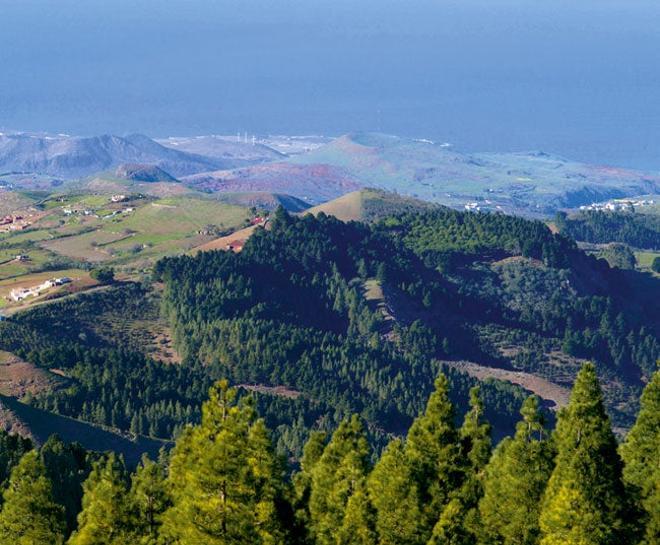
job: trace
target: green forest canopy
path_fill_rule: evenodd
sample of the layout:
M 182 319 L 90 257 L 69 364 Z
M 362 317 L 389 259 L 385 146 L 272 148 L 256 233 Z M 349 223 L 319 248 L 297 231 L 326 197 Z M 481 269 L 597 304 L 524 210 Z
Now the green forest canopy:
M 619 449 L 607 417 L 594 365 L 586 364 L 578 374 L 568 406 L 560 412 L 554 434 L 546 428 L 536 397 L 525 399 L 515 433 L 493 449 L 479 388 L 470 390 L 469 408 L 460 426 L 456 424 L 446 377 L 440 375 L 423 411 L 416 417 L 406 437 L 391 440 L 379 458 L 371 450 L 363 420 L 356 415 L 344 419 L 332 435 L 317 430 L 308 440 L 300 468 L 291 476 L 284 460 L 276 455 L 270 433 L 250 397 L 241 397 L 223 380 L 212 386 L 199 425 L 186 427 L 172 451 L 154 462 L 146 457 L 132 474 L 115 454 L 93 455 L 53 438 L 37 450 L 0 432 L 0 459 L 9 460 L 0 509 L 0 543 L 60 544 L 77 545 L 171 544 L 394 545 L 476 544 L 563 545 L 653 545 L 660 539 L 660 518 L 657 510 L 660 479 L 657 462 L 660 451 L 660 372 L 655 372 L 642 397 L 642 408 L 627 440 Z
M 278 211 L 269 230 L 258 229 L 240 254 L 216 251 L 160 260 L 153 275 L 165 285 L 161 301 L 183 361 L 177 365 L 162 364 L 143 352 L 140 339 L 102 335 L 95 327 L 100 317 L 110 314 L 140 321 L 155 292 L 152 286 L 124 283 L 104 291 L 38 307 L 1 324 L 0 346 L 42 367 L 61 369 L 71 381 L 71 386 L 36 395 L 31 401 L 37 407 L 121 430 L 170 440 L 188 423 L 200 422 L 199 406 L 213 381 L 226 376 L 235 384 L 285 387 L 293 394 L 287 397 L 256 393 L 258 409 L 276 433 L 278 451 L 299 458 L 311 428 L 331 431 L 350 414 L 357 413 L 366 421 L 370 439 L 382 449 L 391 434 L 403 435 L 423 406 L 440 369 L 450 378 L 452 401 L 458 406 L 458 419 L 468 411 L 467 392 L 477 381 L 446 366 L 442 361 L 465 360 L 528 372 L 570 386 L 582 359 L 593 359 L 605 383 L 608 408 L 618 426 L 632 424 L 642 381 L 653 372 L 658 354 L 658 312 L 651 291 L 637 297 L 635 278 L 579 251 L 571 240 L 551 233 L 542 223 L 502 215 L 470 214 L 441 209 L 393 216 L 373 226 L 342 222 L 327 216 L 296 218 Z M 492 379 L 481 386 L 485 409 L 498 438 L 512 431 L 523 390 Z M 366 285 L 378 284 L 396 320 L 387 320 L 380 309 L 365 297 Z M 514 356 L 504 358 L 499 347 L 514 345 Z M 562 354 L 561 366 L 549 354 Z

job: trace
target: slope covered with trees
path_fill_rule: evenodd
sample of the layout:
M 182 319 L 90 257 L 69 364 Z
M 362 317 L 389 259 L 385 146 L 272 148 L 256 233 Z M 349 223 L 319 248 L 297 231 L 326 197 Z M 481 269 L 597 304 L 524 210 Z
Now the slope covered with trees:
M 570 217 L 565 213 L 559 213 L 555 219 L 555 223 L 560 232 L 577 240 L 592 243 L 601 243 L 620 242 L 638 248 L 656 250 L 660 250 L 660 215 L 630 212 L 584 211 Z
M 355 223 L 343 223 L 326 216 L 293 218 L 280 211 L 269 231 L 259 230 L 239 254 L 217 253 L 162 260 L 155 274 L 166 283 L 165 303 L 181 353 L 191 361 L 199 361 L 238 382 L 285 385 L 331 405 L 362 412 L 369 421 L 387 429 L 418 411 L 437 371 L 437 360 L 466 359 L 490 365 L 512 366 L 570 384 L 582 358 L 596 359 L 601 376 L 616 377 L 623 386 L 609 394 L 618 403 L 635 392 L 641 377 L 652 374 L 659 351 L 657 338 L 658 312 L 650 302 L 629 297 L 636 286 L 606 264 L 578 250 L 573 241 L 551 233 L 543 224 L 504 215 L 466 214 L 444 209 L 391 216 L 372 227 Z M 395 323 L 389 322 L 363 296 L 363 286 L 372 279 L 380 285 Z M 514 358 L 503 358 L 501 347 L 505 342 L 516 347 Z M 569 363 L 561 367 L 549 357 L 551 353 L 567 355 Z M 634 413 L 634 407 L 623 407 L 617 418 Z
M 161 260 L 154 271 L 156 285 L 121 283 L 108 290 L 48 304 L 0 323 L 0 347 L 67 378 L 66 386 L 25 399 L 37 407 L 126 432 L 168 439 L 177 436 L 186 424 L 200 422 L 199 406 L 213 381 L 225 377 L 253 393 L 259 410 L 276 435 L 277 451 L 299 459 L 311 428 L 330 432 L 351 413 L 364 417 L 371 442 L 382 448 L 392 434 L 402 436 L 423 406 L 440 369 L 449 377 L 449 394 L 460 419 L 469 411 L 468 392 L 478 381 L 450 367 L 461 360 L 528 373 L 568 387 L 584 359 L 593 359 L 604 382 L 607 407 L 618 427 L 632 424 L 642 383 L 653 371 L 658 354 L 658 310 L 653 303 L 658 286 L 639 288 L 634 274 L 616 270 L 577 249 L 572 240 L 552 234 L 542 223 L 502 215 L 466 214 L 443 208 L 393 215 L 376 224 L 344 223 L 323 214 L 295 218 L 279 210 L 268 230 L 258 229 L 240 253 L 210 252 Z M 513 431 L 523 389 L 489 378 L 482 383 L 484 410 L 498 439 Z M 135 331 L 102 325 L 123 322 L 140 324 L 158 319 L 159 305 L 170 325 L 181 363 L 174 366 L 155 359 Z
M 379 457 L 370 446 L 364 420 L 355 414 L 343 420 L 333 433 L 315 432 L 307 442 L 301 466 L 290 475 L 284 460 L 276 455 L 270 432 L 256 410 L 252 397 L 241 397 L 225 380 L 214 384 L 202 409 L 201 423 L 185 428 L 172 451 L 154 462 L 146 457 L 135 471 L 130 473 L 116 455 L 89 455 L 54 439 L 40 449 L 30 449 L 11 463 L 9 482 L 3 484 L 0 511 L 0 543 L 91 545 L 159 544 L 312 545 L 495 545 L 650 545 L 658 541 L 658 513 L 653 494 L 660 486 L 656 460 L 660 442 L 657 425 L 658 372 L 646 388 L 637 422 L 619 454 L 593 364 L 586 364 L 577 375 L 569 405 L 560 412 L 554 434 L 546 428 L 536 397 L 524 400 L 515 435 L 506 439 L 493 451 L 479 387 L 469 391 L 469 410 L 458 426 L 446 376 L 439 375 L 424 410 L 416 417 L 405 438 L 393 438 Z M 13 446 L 4 441 L 0 456 Z

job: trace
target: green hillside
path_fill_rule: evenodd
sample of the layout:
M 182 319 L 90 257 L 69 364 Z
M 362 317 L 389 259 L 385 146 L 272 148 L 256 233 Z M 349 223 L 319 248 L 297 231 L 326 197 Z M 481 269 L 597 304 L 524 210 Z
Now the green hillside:
M 18 386 L 12 397 L 0 396 L 0 414 L 5 426 L 42 442 L 53 432 L 86 448 L 48 440 L 38 452 L 12 434 L 0 433 L 0 479 L 13 478 L 7 492 L 31 482 L 29 468 L 53 484 L 63 535 L 74 530 L 72 544 L 86 531 L 99 494 L 112 493 L 111 506 L 124 505 L 109 518 L 104 508 L 93 516 L 132 535 L 172 536 L 199 530 L 187 506 L 208 509 L 204 494 L 211 481 L 213 498 L 229 480 L 241 486 L 242 528 L 250 544 L 263 533 L 263 512 L 288 544 L 307 545 L 306 531 L 322 529 L 334 545 L 334 527 L 355 528 L 342 518 L 329 527 L 320 495 L 343 489 L 339 506 L 350 514 L 358 501 L 369 501 L 368 517 L 384 516 L 382 526 L 370 525 L 373 536 L 386 534 L 392 510 L 401 502 L 413 536 L 458 535 L 474 542 L 485 530 L 504 536 L 500 512 L 517 513 L 524 499 L 524 524 L 541 533 L 562 535 L 565 519 L 552 513 L 581 508 L 582 503 L 543 500 L 543 489 L 570 478 L 575 457 L 590 470 L 574 481 L 584 496 L 596 486 L 610 495 L 592 499 L 589 509 L 609 517 L 601 526 L 614 540 L 647 530 L 654 481 L 636 457 L 654 451 L 653 412 L 656 399 L 660 284 L 651 276 L 614 268 L 579 249 L 573 240 L 551 232 L 543 223 L 501 214 L 466 213 L 440 207 L 418 209 L 406 200 L 402 209 L 377 221 L 379 211 L 400 205 L 400 200 L 368 192 L 339 203 L 335 213 L 371 213 L 372 222 L 343 222 L 328 214 L 294 216 L 278 208 L 267 229 L 257 228 L 240 253 L 215 251 L 165 257 L 156 262 L 152 278 L 122 282 L 39 305 L 0 321 L 0 349 L 37 375 L 62 377 L 54 383 L 43 381 L 27 395 Z M 177 198 L 146 203 L 133 226 L 155 234 L 169 213 L 177 214 L 169 231 L 182 232 L 195 221 L 180 213 L 185 203 Z M 175 439 L 173 454 L 142 463 L 130 481 L 122 460 L 93 453 L 109 449 L 123 454 L 131 468 L 143 452 L 152 455 Z M 147 531 L 134 515 L 145 492 L 156 523 Z M 0 518 L 4 521 L 24 493 L 6 492 Z M 621 450 L 626 460 L 625 474 L 615 435 L 632 437 Z M 642 388 L 650 382 L 637 423 Z M 5 373 L 18 385 L 26 375 Z M 205 520 L 223 520 L 213 508 Z M 546 422 L 557 430 L 550 442 Z
M 245 192 L 241 193 L 218 193 L 213 196 L 223 202 L 248 208 L 255 208 L 263 210 L 274 210 L 280 206 L 291 212 L 300 212 L 309 208 L 308 204 L 300 199 L 284 194 L 261 192 Z
M 32 405 L 98 424 L 168 439 L 187 423 L 199 420 L 198 407 L 212 381 L 225 377 L 255 393 L 259 408 L 277 432 L 279 449 L 297 457 L 310 428 L 332 429 L 347 413 L 358 412 L 368 421 L 374 442 L 382 445 L 388 435 L 403 433 L 427 396 L 438 372 L 443 368 L 453 381 L 452 398 L 464 412 L 467 389 L 483 380 L 486 409 L 499 437 L 510 431 L 523 390 L 497 378 L 524 377 L 518 383 L 546 398 L 546 407 L 557 409 L 555 391 L 568 388 L 584 361 L 596 361 L 611 416 L 621 429 L 631 425 L 642 383 L 652 373 L 659 353 L 658 336 L 657 282 L 634 271 L 619 271 L 580 251 L 571 240 L 553 234 L 541 223 L 503 215 L 464 213 L 438 208 L 403 212 L 374 223 L 344 223 L 328 215 L 292 217 L 280 209 L 268 230 L 257 229 L 240 253 L 214 251 L 160 260 L 155 268 L 156 285 L 121 283 L 109 289 L 42 305 L 0 324 L 2 348 L 42 367 L 60 369 L 78 388 L 43 392 L 34 397 Z M 159 225 L 161 207 L 146 207 L 141 223 Z
M 576 212 L 571 214 L 561 213 L 556 216 L 555 224 L 561 232 L 581 242 L 604 244 L 614 242 L 627 244 L 635 248 L 650 250 L 660 250 L 660 214 L 658 214 L 656 206 L 648 206 L 635 209 L 627 209 L 614 211 L 602 210 L 588 210 Z
M 420 213 L 405 213 L 374 226 L 347 225 L 329 217 L 275 218 L 270 231 L 256 231 L 240 254 L 215 253 L 162 261 L 156 274 L 166 282 L 166 298 L 178 348 L 187 362 L 203 361 L 214 376 L 227 376 L 239 383 L 281 386 L 303 394 L 298 400 L 310 399 L 338 417 L 346 411 L 360 411 L 376 429 L 396 430 L 420 404 L 443 360 L 467 360 L 486 366 L 523 371 L 566 387 L 586 359 L 595 359 L 605 383 L 609 409 L 617 424 L 626 426 L 635 413 L 641 378 L 652 373 L 658 353 L 658 315 L 647 290 L 657 291 L 659 286 L 637 283 L 637 277 L 613 270 L 578 250 L 570 240 L 552 235 L 543 224 L 506 216 L 469 214 L 442 209 Z M 505 423 L 507 393 L 493 394 L 500 424 Z M 309 418 L 318 414 L 309 408 L 300 407 Z M 380 296 L 374 296 L 374 279 L 380 284 Z

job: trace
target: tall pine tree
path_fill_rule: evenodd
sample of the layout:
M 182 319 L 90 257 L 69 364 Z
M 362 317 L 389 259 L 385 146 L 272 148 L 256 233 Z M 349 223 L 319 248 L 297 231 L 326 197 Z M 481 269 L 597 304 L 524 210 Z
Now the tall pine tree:
M 622 480 L 622 463 L 617 451 L 617 444 L 605 411 L 602 394 L 594 364 L 585 364 L 577 376 L 568 406 L 560 412 L 556 432 L 557 453 L 556 464 L 545 492 L 540 519 L 541 545 L 619 545 L 626 542 L 624 514 L 626 510 L 626 497 Z
M 449 399 L 449 384 L 447 378 L 441 374 L 436 381 L 435 390 L 429 398 L 425 412 L 414 421 L 407 435 L 405 454 L 410 466 L 411 474 L 418 496 L 418 503 L 420 514 L 418 528 L 421 543 L 426 543 L 430 537 L 434 526 L 438 520 L 444 508 L 450 500 L 452 492 L 459 488 L 462 482 L 463 473 L 459 435 L 454 422 L 455 415 L 453 406 Z
M 11 434 L 0 429 L 0 489 L 3 489 L 7 483 L 12 469 L 19 462 L 23 455 L 33 448 L 32 441 L 17 434 Z M 0 506 L 2 502 L 2 498 L 0 496 Z
M 524 401 L 521 411 L 522 421 L 517 424 L 515 436 L 504 440 L 498 445 L 485 471 L 484 486 L 484 495 L 479 505 L 480 516 L 482 521 L 482 541 L 486 544 L 517 545 L 536 545 L 540 539 L 539 518 L 541 500 L 554 465 L 554 454 L 551 441 L 546 437 L 542 416 L 539 410 L 538 398 L 531 396 Z
M 153 545 L 158 541 L 162 515 L 170 505 L 170 497 L 165 480 L 166 476 L 164 468 L 160 463 L 151 461 L 145 454 L 140 464 L 131 478 L 131 486 L 128 496 L 128 502 L 131 519 L 131 543 L 143 545 Z
M 356 415 L 341 423 L 325 448 L 321 457 L 313 467 L 310 500 L 309 505 L 311 530 L 317 545 L 336 545 L 336 532 L 343 526 L 347 505 L 350 498 L 369 471 L 370 450 L 361 420 Z
M 56 435 L 52 435 L 44 444 L 39 451 L 40 457 L 46 469 L 46 473 L 52 484 L 54 500 L 65 508 L 67 531 L 67 536 L 75 529 L 77 522 L 77 516 L 81 509 L 83 490 L 82 486 L 91 471 L 91 464 L 88 453 L 79 443 L 65 443 Z
M 453 545 L 471 545 L 475 543 L 480 530 L 480 522 L 478 514 L 478 503 L 484 493 L 482 484 L 485 467 L 489 459 L 491 450 L 490 426 L 484 419 L 484 407 L 478 386 L 470 389 L 470 409 L 466 415 L 459 433 L 461 454 L 460 458 L 461 478 L 460 486 L 450 492 L 450 500 L 444 508 L 440 517 L 433 529 L 430 545 L 441 545 L 446 543 Z
M 410 464 L 406 456 L 403 442 L 399 439 L 393 439 L 386 448 L 369 477 L 368 484 L 370 496 L 376 511 L 376 527 L 380 545 L 414 545 L 422 542 L 419 525 L 421 517 L 419 499 L 416 485 L 412 478 Z
M 628 434 L 626 441 L 621 447 L 621 453 L 625 463 L 624 474 L 624 480 L 629 486 L 632 496 L 643 513 L 642 519 L 643 545 L 654 545 L 660 542 L 660 371 L 656 371 L 642 394 L 640 410 L 635 424 Z
M 336 545 L 377 545 L 378 541 L 375 526 L 376 519 L 375 510 L 369 496 L 366 483 L 366 478 L 357 460 L 352 461 L 349 456 L 345 464 L 349 473 L 343 476 L 344 480 L 349 483 L 352 493 L 347 502 L 343 520 L 336 536 Z M 356 457 L 358 453 L 354 453 L 351 457 Z
M 283 543 L 284 539 L 277 506 L 281 493 L 281 469 L 273 453 L 272 445 L 262 421 L 258 420 L 249 399 L 237 404 L 235 390 L 229 388 L 226 381 L 221 381 L 210 389 L 210 398 L 203 406 L 201 424 L 185 431 L 177 442 L 171 460 L 169 482 L 173 503 L 163 516 L 162 534 L 173 543 L 180 545 L 251 545 Z
M 428 542 L 428 545 L 474 545 L 476 542 L 466 523 L 466 509 L 460 498 L 454 496 L 447 504 L 444 508 L 438 521 L 434 526 L 431 537 Z
M 327 433 L 320 431 L 313 431 L 303 449 L 303 454 L 300 465 L 301 465 L 300 471 L 295 474 L 293 478 L 294 490 L 294 496 L 293 505 L 295 517 L 295 533 L 298 539 L 304 543 L 314 543 L 309 531 L 311 523 L 309 508 L 309 502 L 311 494 L 312 480 L 312 470 L 321 457 L 325 448 L 327 441 Z
M 122 460 L 112 453 L 105 459 L 100 460 L 94 464 L 91 472 L 83 487 L 82 510 L 78 516 L 78 528 L 72 535 L 69 541 L 69 545 L 124 545 L 129 539 L 131 524 L 129 511 L 127 503 L 128 481 L 125 468 Z
M 33 450 L 24 455 L 11 472 L 8 488 L 3 492 L 4 501 L 0 515 L 0 545 L 59 545 L 63 544 L 65 531 L 64 508 L 53 501 L 52 486 L 46 475 L 46 470 L 37 453 Z

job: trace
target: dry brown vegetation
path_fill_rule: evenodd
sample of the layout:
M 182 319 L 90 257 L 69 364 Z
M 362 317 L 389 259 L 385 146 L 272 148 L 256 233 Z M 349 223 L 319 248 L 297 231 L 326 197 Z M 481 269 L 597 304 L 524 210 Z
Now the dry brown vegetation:
M 237 387 L 253 392 L 279 396 L 291 399 L 295 399 L 302 395 L 302 392 L 291 389 L 285 386 L 269 386 L 258 384 L 239 384 Z
M 18 398 L 22 398 L 28 394 L 34 395 L 58 387 L 64 383 L 63 379 L 43 369 L 37 367 L 33 364 L 22 360 L 16 356 L 8 352 L 0 351 L 0 394 Z
M 488 378 L 492 378 L 509 382 L 520 386 L 532 392 L 541 398 L 555 403 L 552 408 L 556 410 L 564 406 L 568 403 L 570 393 L 569 389 L 553 383 L 547 380 L 532 374 L 520 371 L 515 371 L 498 368 L 488 367 L 471 362 L 463 361 L 458 362 L 450 361 L 442 361 L 443 364 L 464 372 L 480 380 Z

